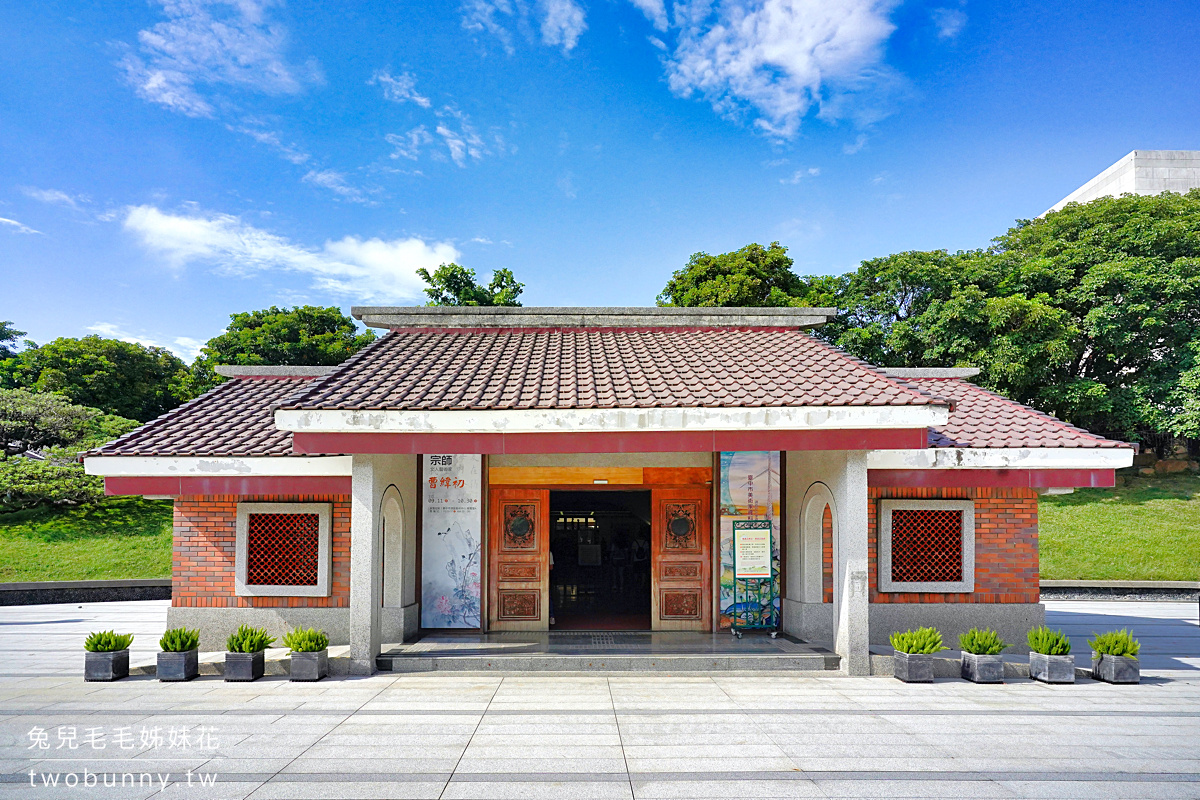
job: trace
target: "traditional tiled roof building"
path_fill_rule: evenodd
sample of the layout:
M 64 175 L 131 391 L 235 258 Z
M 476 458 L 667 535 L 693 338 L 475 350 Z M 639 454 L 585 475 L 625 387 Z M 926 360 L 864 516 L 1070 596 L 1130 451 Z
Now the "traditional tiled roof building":
M 335 643 L 348 643 L 357 670 L 372 671 L 381 646 L 445 627 L 489 632 L 587 628 L 718 631 L 728 627 L 776 629 L 803 640 L 829 643 L 850 673 L 868 670 L 868 646 L 911 624 L 937 624 L 948 636 L 977 624 L 996 627 L 1011 641 L 1044 617 L 1038 594 L 1037 495 L 1082 486 L 1112 486 L 1115 469 L 1131 464 L 1134 446 L 1099 437 L 969 383 L 974 370 L 879 369 L 849 356 L 806 332 L 836 313 L 833 309 L 713 309 L 359 308 L 354 314 L 388 333 L 338 367 L 222 367 L 225 384 L 87 455 L 88 472 L 104 475 L 109 493 L 173 497 L 176 505 L 172 624 L 200 625 L 211 643 L 244 621 L 282 630 L 297 624 L 322 626 Z

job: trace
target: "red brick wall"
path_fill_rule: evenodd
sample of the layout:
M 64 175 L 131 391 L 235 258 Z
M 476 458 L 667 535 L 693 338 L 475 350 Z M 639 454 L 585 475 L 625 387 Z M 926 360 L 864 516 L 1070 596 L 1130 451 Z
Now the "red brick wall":
M 174 504 L 173 580 L 172 601 L 173 606 L 211 607 L 349 607 L 350 551 L 350 495 L 282 495 L 260 496 L 210 495 L 177 497 Z M 327 597 L 239 597 L 234 594 L 236 530 L 236 509 L 238 502 L 319 502 L 332 504 L 331 557 L 331 595 Z
M 873 488 L 869 489 L 869 516 L 868 541 L 871 602 L 980 603 L 1037 603 L 1040 597 L 1037 528 L 1037 496 L 1034 490 L 1026 488 Z M 972 499 L 975 503 L 975 591 L 971 593 L 882 593 L 877 590 L 878 499 Z

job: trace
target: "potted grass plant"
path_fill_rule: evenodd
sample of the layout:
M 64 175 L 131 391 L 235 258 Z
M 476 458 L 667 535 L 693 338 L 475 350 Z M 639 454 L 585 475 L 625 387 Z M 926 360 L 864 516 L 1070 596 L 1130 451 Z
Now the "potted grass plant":
M 1069 639 L 1062 631 L 1053 630 L 1043 625 L 1030 630 L 1027 637 L 1030 649 L 1029 658 L 1030 677 L 1038 681 L 1054 684 L 1067 684 L 1075 682 L 1074 660 L 1071 654 L 1071 644 Z
M 1003 683 L 1003 668 L 1002 651 L 1011 645 L 1003 641 L 996 631 L 989 629 L 972 628 L 959 636 L 959 642 L 962 653 L 961 660 L 961 677 L 976 683 Z
M 892 633 L 889 640 L 894 649 L 893 661 L 895 677 L 905 682 L 918 682 L 931 683 L 934 679 L 932 654 L 948 649 L 943 645 L 941 633 L 933 627 L 923 627 L 918 629 Z
M 297 628 L 284 635 L 283 644 L 290 649 L 290 681 L 316 681 L 328 675 L 328 636 L 321 630 Z
M 239 682 L 253 681 L 263 676 L 265 669 L 265 650 L 276 640 L 262 628 L 254 628 L 243 623 L 227 640 L 227 651 L 225 659 L 224 680 Z
M 1097 634 L 1089 643 L 1093 651 L 1092 677 L 1097 680 L 1117 684 L 1135 684 L 1140 682 L 1140 667 L 1138 656 L 1140 649 L 1140 642 L 1131 635 L 1127 629 Z
M 157 656 L 156 675 L 160 681 L 189 681 L 198 676 L 198 648 L 200 635 L 198 630 L 180 627 L 165 631 L 159 642 L 161 650 Z
M 129 647 L 134 639 L 134 634 L 116 634 L 113 630 L 90 633 L 84 641 L 85 657 L 85 681 L 113 681 L 127 677 L 129 673 Z

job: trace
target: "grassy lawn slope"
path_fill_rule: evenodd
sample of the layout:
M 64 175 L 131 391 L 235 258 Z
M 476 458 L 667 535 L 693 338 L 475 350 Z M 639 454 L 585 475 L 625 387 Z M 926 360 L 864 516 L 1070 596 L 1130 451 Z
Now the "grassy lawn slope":
M 1041 579 L 1054 580 L 1200 580 L 1200 477 L 1186 473 L 1151 477 L 1131 476 L 1125 484 L 1112 489 L 1078 490 L 1072 495 L 1042 497 L 1039 502 Z
M 95 505 L 76 508 L 39 508 L 0 515 L 0 582 L 171 577 L 172 505 L 170 501 L 151 501 L 136 497 L 113 497 Z

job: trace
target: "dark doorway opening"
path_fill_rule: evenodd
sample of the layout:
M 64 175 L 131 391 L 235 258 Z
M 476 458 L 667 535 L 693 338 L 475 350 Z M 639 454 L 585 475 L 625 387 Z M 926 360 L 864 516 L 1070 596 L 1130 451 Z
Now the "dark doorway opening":
M 645 491 L 594 490 L 590 491 L 550 491 L 550 550 L 554 565 L 550 572 L 552 630 L 649 630 L 651 603 L 651 492 Z

